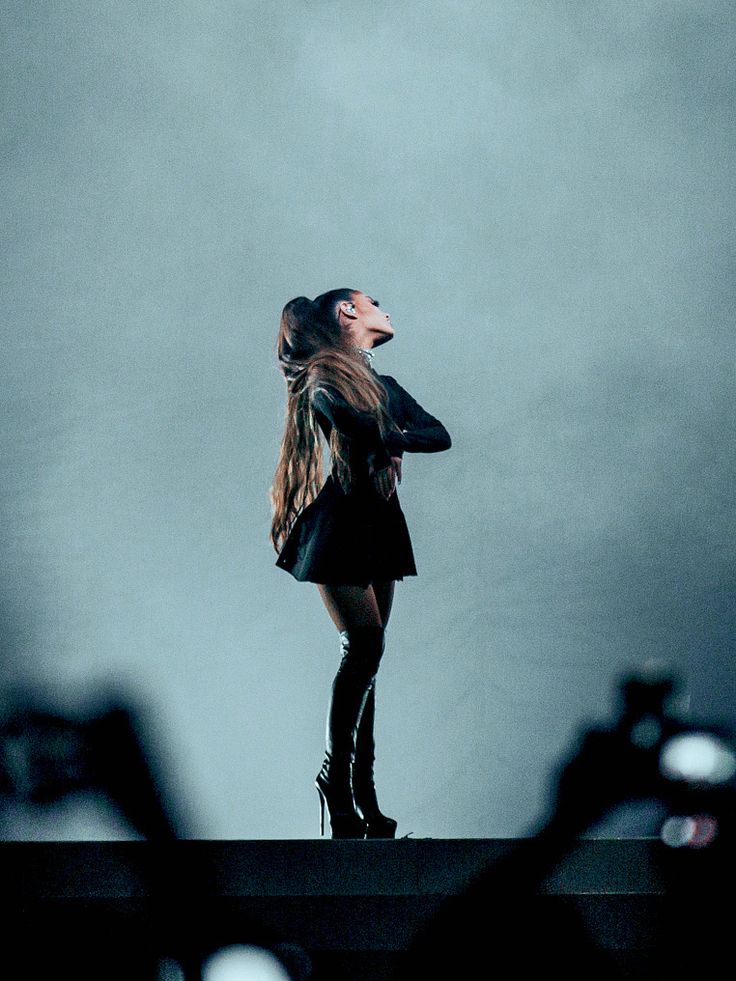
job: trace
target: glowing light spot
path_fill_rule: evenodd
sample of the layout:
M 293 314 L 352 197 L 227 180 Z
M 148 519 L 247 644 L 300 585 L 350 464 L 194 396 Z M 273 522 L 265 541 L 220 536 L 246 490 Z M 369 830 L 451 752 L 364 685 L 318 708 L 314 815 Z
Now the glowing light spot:
M 277 958 L 267 950 L 251 945 L 234 945 L 220 949 L 207 959 L 202 974 L 203 981 L 290 981 L 289 975 Z
M 660 772 L 668 779 L 717 784 L 730 780 L 736 773 L 736 754 L 726 743 L 711 734 L 694 732 L 681 734 L 668 740 L 662 749 L 659 762 Z
M 693 818 L 689 817 L 670 817 L 664 823 L 660 832 L 660 837 L 664 844 L 672 848 L 683 847 L 687 845 L 695 829 L 695 822 Z
M 673 848 L 687 847 L 694 848 L 701 848 L 706 847 L 712 843 L 718 834 L 718 821 L 710 815 L 693 815 L 691 816 L 672 816 L 665 821 L 660 832 L 660 837 L 664 844 Z

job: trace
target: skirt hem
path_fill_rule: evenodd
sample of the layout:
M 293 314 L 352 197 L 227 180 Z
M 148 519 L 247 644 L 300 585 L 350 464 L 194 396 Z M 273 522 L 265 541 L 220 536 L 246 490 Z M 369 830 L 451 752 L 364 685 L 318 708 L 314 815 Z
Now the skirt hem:
M 375 581 L 402 581 L 406 577 L 416 577 L 418 572 L 405 570 L 401 573 L 384 573 L 376 574 L 368 578 L 357 579 L 353 577 L 323 578 L 321 575 L 318 579 L 316 574 L 298 575 L 292 570 L 283 565 L 276 563 L 276 567 L 290 574 L 296 581 L 327 585 L 356 585 L 364 587 L 370 585 Z

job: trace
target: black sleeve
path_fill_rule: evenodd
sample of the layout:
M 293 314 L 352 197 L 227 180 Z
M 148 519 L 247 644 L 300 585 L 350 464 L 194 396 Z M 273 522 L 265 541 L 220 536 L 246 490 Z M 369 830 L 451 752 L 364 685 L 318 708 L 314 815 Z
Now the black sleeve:
M 373 462 L 376 469 L 382 469 L 390 465 L 392 455 L 399 455 L 398 448 L 403 447 L 407 440 L 398 433 L 389 433 L 385 440 L 381 435 L 377 420 L 370 412 L 364 412 L 354 409 L 334 387 L 321 384 L 313 390 L 311 398 L 313 408 L 327 418 L 332 426 L 342 434 L 359 444 L 368 452 L 374 454 Z
M 405 438 L 405 444 L 402 449 L 409 452 L 437 452 L 449 449 L 453 443 L 447 430 L 440 420 L 430 414 L 404 389 L 394 379 L 390 378 L 399 395 L 399 411 L 395 417 Z

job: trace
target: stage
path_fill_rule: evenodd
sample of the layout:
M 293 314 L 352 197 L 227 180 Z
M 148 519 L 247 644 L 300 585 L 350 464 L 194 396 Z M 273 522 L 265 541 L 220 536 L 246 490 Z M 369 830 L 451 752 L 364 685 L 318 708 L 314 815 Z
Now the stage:
M 0 852 L 5 881 L 7 937 L 35 954 L 46 941 L 67 953 L 93 937 L 102 950 L 134 949 L 137 944 L 173 957 L 183 945 L 233 943 L 294 944 L 309 952 L 314 968 L 313 979 L 389 980 L 418 927 L 487 866 L 528 847 L 528 839 L 399 839 L 395 841 L 319 840 L 180 841 L 167 845 L 141 841 L 50 843 L 2 842 Z M 599 945 L 609 951 L 628 977 L 643 977 L 665 897 L 656 857 L 663 846 L 658 839 L 582 840 L 536 893 L 533 902 L 552 914 L 561 907 L 573 907 Z

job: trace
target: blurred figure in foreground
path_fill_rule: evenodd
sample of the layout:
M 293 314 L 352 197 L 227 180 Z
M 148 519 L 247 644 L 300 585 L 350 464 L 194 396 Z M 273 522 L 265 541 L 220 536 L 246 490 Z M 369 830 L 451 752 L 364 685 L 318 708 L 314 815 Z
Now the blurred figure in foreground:
M 724 725 L 685 723 L 670 709 L 676 682 L 670 677 L 647 674 L 626 679 L 621 685 L 622 707 L 617 722 L 610 728 L 594 729 L 584 734 L 573 756 L 560 769 L 549 815 L 523 845 L 474 877 L 462 894 L 449 898 L 419 931 L 396 977 L 401 981 L 472 977 L 522 977 L 558 972 L 567 979 L 616 979 L 633 976 L 681 979 L 720 973 L 722 961 L 731 956 L 730 907 L 722 898 L 729 895 L 734 868 L 734 826 L 736 815 L 736 738 Z M 540 893 L 546 881 L 577 843 L 579 836 L 621 803 L 657 797 L 667 811 L 656 846 L 666 893 L 647 973 L 635 976 L 619 967 L 610 953 L 597 944 L 572 904 L 551 904 Z
M 216 870 L 209 867 L 206 852 L 195 847 L 182 851 L 188 828 L 177 793 L 171 793 L 169 769 L 152 749 L 151 728 L 138 701 L 117 692 L 98 693 L 83 706 L 31 686 L 0 693 L 0 837 L 12 840 L 15 814 L 51 813 L 70 797 L 99 798 L 120 816 L 129 838 L 144 839 L 134 854 L 124 848 L 105 853 L 117 868 L 107 874 L 130 884 L 132 904 L 122 900 L 117 886 L 108 901 L 101 895 L 70 901 L 55 901 L 54 896 L 29 898 L 24 886 L 26 860 L 34 854 L 15 849 L 4 864 L 5 880 L 0 918 L 6 961 L 18 964 L 29 978 L 68 975 L 79 981 L 98 981 L 222 981 L 235 977 L 307 981 L 312 969 L 307 954 L 261 923 L 213 912 L 212 899 L 216 894 Z M 76 874 L 76 867 L 59 859 L 62 877 Z M 79 853 L 85 861 L 94 860 L 94 849 Z
M 152 840 L 166 841 L 186 836 L 186 823 L 179 804 L 165 791 L 164 769 L 152 751 L 141 711 L 131 699 L 114 692 L 100 693 L 86 705 L 70 709 L 37 689 L 27 688 L 3 693 L 0 704 L 0 829 L 4 836 L 12 835 L 11 819 L 14 808 L 49 808 L 68 797 L 82 793 L 102 796 L 123 818 L 133 835 Z

